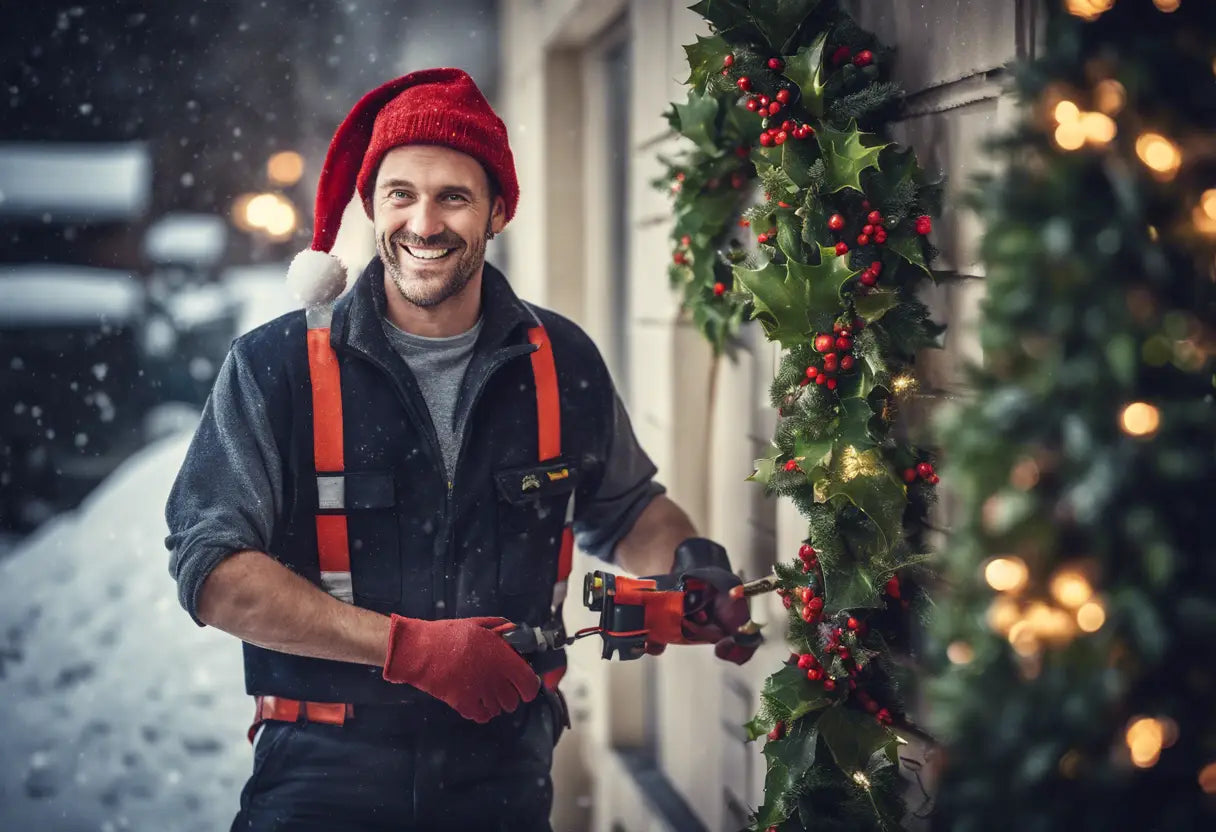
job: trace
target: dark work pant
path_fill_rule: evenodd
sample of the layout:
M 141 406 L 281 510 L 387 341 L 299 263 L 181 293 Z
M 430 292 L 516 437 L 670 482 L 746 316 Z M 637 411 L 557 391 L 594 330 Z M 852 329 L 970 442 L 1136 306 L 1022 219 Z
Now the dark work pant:
M 345 724 L 265 722 L 256 743 L 253 771 L 242 792 L 232 832 L 442 832 L 551 832 L 549 818 L 552 801 L 551 756 L 561 729 L 559 704 L 544 691 L 532 702 L 481 725 L 464 719 L 441 702 L 398 706 L 356 706 Z

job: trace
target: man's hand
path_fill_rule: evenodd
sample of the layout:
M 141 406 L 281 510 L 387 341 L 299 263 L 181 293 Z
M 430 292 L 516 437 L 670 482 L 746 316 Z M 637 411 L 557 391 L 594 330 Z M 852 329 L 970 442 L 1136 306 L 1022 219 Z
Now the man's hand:
M 482 723 L 535 698 L 540 688 L 540 680 L 529 664 L 502 638 L 501 630 L 510 624 L 503 618 L 489 617 L 429 621 L 393 615 L 390 634 L 382 676 L 389 682 L 410 684 L 442 700 L 467 719 Z

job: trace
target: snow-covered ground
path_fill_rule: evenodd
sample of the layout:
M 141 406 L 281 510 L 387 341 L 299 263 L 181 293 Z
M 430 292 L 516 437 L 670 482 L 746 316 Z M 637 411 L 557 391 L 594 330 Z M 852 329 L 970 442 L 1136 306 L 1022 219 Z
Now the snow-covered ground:
M 76 511 L 56 517 L 0 560 L 0 823 L 3 832 L 103 832 L 126 829 L 162 832 L 214 832 L 229 828 L 253 754 L 244 733 L 253 712 L 252 699 L 245 695 L 239 641 L 214 629 L 197 627 L 180 607 L 168 572 L 163 507 L 194 430 L 192 425 L 143 449 L 113 473 Z M 226 282 L 243 301 L 242 329 L 249 328 L 292 308 L 283 283 L 283 265 L 240 270 Z

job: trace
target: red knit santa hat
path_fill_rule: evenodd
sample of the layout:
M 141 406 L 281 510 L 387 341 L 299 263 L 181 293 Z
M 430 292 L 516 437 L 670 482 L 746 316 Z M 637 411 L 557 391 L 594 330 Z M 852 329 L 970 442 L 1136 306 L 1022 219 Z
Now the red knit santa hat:
M 307 306 L 331 302 L 346 286 L 346 269 L 331 253 L 343 212 L 356 189 L 370 218 L 372 192 L 378 168 L 385 154 L 394 147 L 411 144 L 441 145 L 463 152 L 478 160 L 494 179 L 506 203 L 506 221 L 512 218 L 518 202 L 519 188 L 505 126 L 467 73 L 457 68 L 435 68 L 407 74 L 365 94 L 342 122 L 331 141 L 318 184 L 311 247 L 295 256 L 286 274 L 289 286 Z

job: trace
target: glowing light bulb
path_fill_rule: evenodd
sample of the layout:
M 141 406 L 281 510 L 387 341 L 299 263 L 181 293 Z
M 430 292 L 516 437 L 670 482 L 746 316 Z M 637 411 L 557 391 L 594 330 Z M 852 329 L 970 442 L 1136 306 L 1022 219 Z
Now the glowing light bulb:
M 1098 600 L 1091 600 L 1082 605 L 1077 611 L 1076 616 L 1078 626 L 1083 632 L 1092 633 L 1100 629 L 1105 622 L 1106 616 L 1103 605 Z
M 1092 588 L 1083 574 L 1075 570 L 1065 569 L 1057 572 L 1051 581 L 1050 589 L 1053 596 L 1061 605 L 1071 609 L 1078 609 L 1088 601 L 1093 593 Z
M 955 664 L 964 665 L 970 663 L 974 657 L 974 650 L 970 645 L 962 641 L 955 641 L 950 644 L 947 649 L 947 656 L 950 661 Z
M 1136 145 L 1137 154 L 1144 164 L 1150 168 L 1159 178 L 1167 180 L 1173 178 L 1181 164 L 1182 159 L 1180 151 L 1176 145 L 1165 137 L 1155 133 L 1144 133 L 1137 138 Z
M 1182 0 L 1152 0 L 1157 9 L 1165 13 L 1171 13 L 1177 10 L 1180 6 Z
M 1119 81 L 1112 79 L 1106 79 L 1096 85 L 1094 91 L 1094 100 L 1099 110 L 1108 115 L 1113 116 L 1122 110 L 1126 102 L 1126 90 Z
M 1203 767 L 1200 771 L 1198 777 L 1199 784 L 1203 792 L 1207 794 L 1216 794 L 1216 762 L 1212 762 Z
M 1084 145 L 1086 138 L 1086 132 L 1079 120 L 1060 124 L 1054 132 L 1054 139 L 1060 148 L 1067 151 L 1077 150 Z
M 1080 111 L 1077 105 L 1073 102 L 1067 99 L 1059 102 L 1056 106 L 1054 112 L 1055 119 L 1059 124 L 1063 124 L 1077 121 L 1080 116 Z
M 1151 435 L 1157 431 L 1160 423 L 1160 414 L 1157 408 L 1144 402 L 1133 402 L 1125 407 L 1120 417 L 1121 427 L 1129 435 L 1140 437 Z
M 1087 140 L 1095 144 L 1104 145 L 1113 140 L 1117 132 L 1117 127 L 1113 119 L 1103 113 L 1095 112 L 1085 112 L 1080 119 L 1080 126 L 1084 130 Z
M 1113 6 L 1115 0 L 1067 0 L 1067 9 L 1069 13 L 1088 21 L 1094 21 Z
M 991 560 L 985 567 L 985 579 L 992 588 L 1001 592 L 1011 592 L 1022 588 L 1028 580 L 1028 569 L 1024 561 L 1016 557 L 1003 557 Z
M 1156 719 L 1149 717 L 1138 717 L 1132 721 L 1127 730 L 1125 740 L 1130 751 L 1133 764 L 1141 768 L 1149 768 L 1157 763 L 1164 743 L 1165 733 L 1162 723 Z
M 994 599 L 987 611 L 986 618 L 989 625 L 993 631 L 1003 634 L 1009 633 L 1011 628 L 1021 619 L 1018 604 L 1004 596 Z

